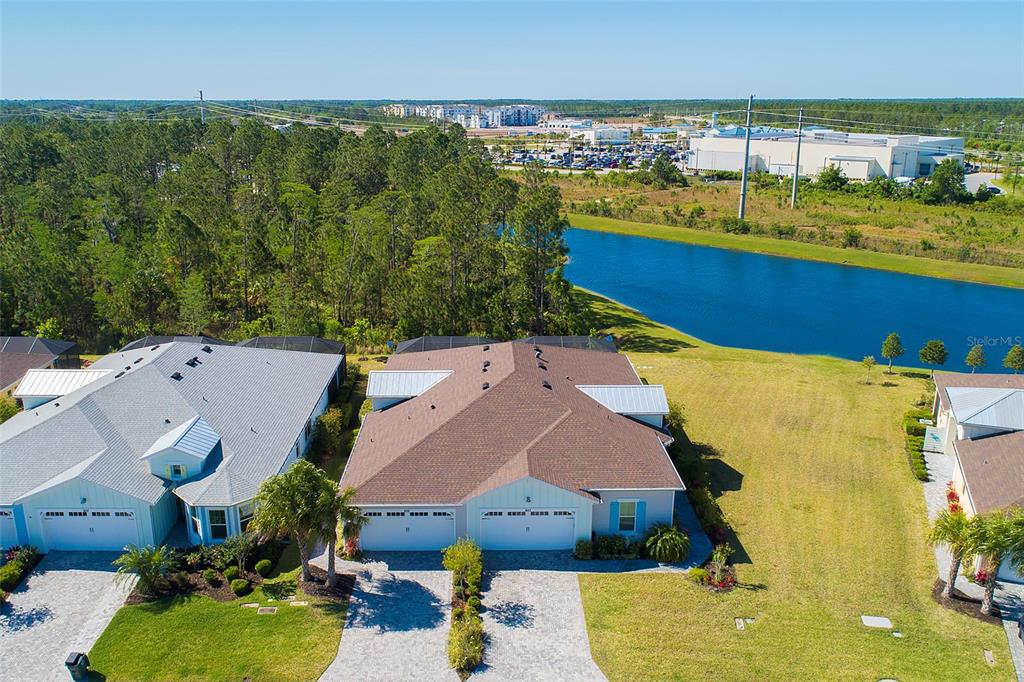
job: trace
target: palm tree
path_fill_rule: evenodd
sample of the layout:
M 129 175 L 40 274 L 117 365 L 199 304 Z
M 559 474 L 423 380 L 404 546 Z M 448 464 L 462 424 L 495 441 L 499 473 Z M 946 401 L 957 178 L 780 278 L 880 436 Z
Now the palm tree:
M 332 500 L 324 502 L 323 507 L 324 514 L 320 531 L 321 538 L 327 543 L 327 584 L 334 587 L 337 583 L 336 564 L 336 548 L 339 535 L 346 541 L 356 538 L 368 519 L 359 508 L 353 505 L 352 501 L 356 493 L 355 488 L 349 487 L 339 493 L 334 492 Z
M 993 605 L 997 571 L 1005 559 L 1009 557 L 1018 562 L 1024 561 L 1024 541 L 1022 527 L 1024 520 L 1019 510 L 1012 513 L 1005 510 L 996 510 L 985 515 L 976 517 L 971 521 L 970 540 L 970 551 L 982 557 L 982 568 L 985 572 L 984 593 L 981 610 L 986 615 L 991 614 Z
M 661 563 L 676 563 L 681 561 L 688 555 L 690 548 L 690 538 L 673 524 L 660 523 L 654 525 L 650 530 L 645 545 L 648 555 L 653 559 Z
M 302 579 L 307 582 L 311 577 L 309 568 L 310 542 L 324 536 L 324 520 L 335 512 L 336 487 L 326 473 L 306 460 L 300 460 L 287 471 L 267 479 L 262 483 L 256 498 L 256 509 L 249 527 L 265 539 L 292 535 L 296 543 L 302 566 Z
M 932 545 L 947 544 L 951 555 L 947 580 L 942 594 L 946 597 L 951 596 L 964 557 L 972 548 L 971 522 L 963 511 L 951 512 L 947 510 L 942 510 L 929 531 L 928 540 Z
M 165 546 L 139 546 L 130 544 L 125 547 L 124 553 L 112 562 L 118 566 L 116 580 L 122 584 L 134 576 L 138 576 L 138 585 L 141 591 L 146 594 L 153 594 L 160 580 L 165 579 L 173 566 L 173 561 L 170 553 Z

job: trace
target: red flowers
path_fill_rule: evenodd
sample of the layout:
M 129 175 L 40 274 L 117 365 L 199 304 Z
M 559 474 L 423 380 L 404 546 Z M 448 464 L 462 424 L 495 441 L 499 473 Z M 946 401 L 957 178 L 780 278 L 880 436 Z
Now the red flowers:
M 948 510 L 952 513 L 958 513 L 964 511 L 960 503 L 960 497 L 954 487 L 953 481 L 948 481 L 946 485 L 946 495 Z
M 974 578 L 976 583 L 983 585 L 987 583 L 990 577 L 989 572 L 983 569 L 976 572 Z

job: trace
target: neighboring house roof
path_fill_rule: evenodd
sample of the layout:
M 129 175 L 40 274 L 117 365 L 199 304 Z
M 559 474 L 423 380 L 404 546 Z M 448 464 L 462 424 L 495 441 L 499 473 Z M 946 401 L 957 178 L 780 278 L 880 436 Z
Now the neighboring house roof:
M 129 343 L 120 349 L 120 352 L 149 348 L 155 345 L 161 345 L 177 341 L 180 342 L 197 343 L 207 345 L 234 345 L 232 342 L 205 336 L 193 336 L 181 335 L 177 336 L 163 335 L 152 335 L 139 338 Z
M 671 438 L 649 426 L 615 413 L 579 389 L 577 385 L 642 385 L 627 358 L 618 354 L 547 346 L 540 348 L 540 358 L 530 344 L 509 342 L 479 347 L 456 348 L 390 356 L 388 371 L 451 371 L 451 375 L 414 398 L 365 416 L 340 484 L 357 487 L 356 501 L 365 504 L 455 504 L 528 476 L 593 499 L 593 491 L 603 489 L 684 488 L 663 446 Z
M 1024 430 L 1012 433 L 971 440 L 956 441 L 956 448 L 976 513 L 982 514 L 992 510 L 1015 506 L 1024 507 Z
M 237 345 L 242 347 L 263 348 L 334 354 L 345 354 L 345 346 L 342 342 L 314 336 L 260 336 L 241 341 Z
M 29 369 L 12 395 L 17 398 L 62 396 L 74 391 L 112 372 L 112 370 L 74 369 Z
M 483 345 L 498 342 L 491 338 L 476 336 L 422 336 L 398 342 L 393 354 L 400 354 Z
M 1009 430 L 1024 430 L 1024 389 L 975 387 L 950 387 L 945 390 L 957 423 Z
M 60 356 L 76 349 L 76 344 L 72 342 L 31 337 L 0 336 L 0 390 L 6 390 L 21 380 L 28 370 L 47 366 Z
M 193 505 L 231 505 L 251 498 L 263 479 L 279 472 L 294 455 L 295 441 L 342 360 L 341 356 L 212 345 L 209 353 L 202 350 L 205 344 L 174 342 L 107 355 L 92 365 L 93 369 L 114 371 L 41 407 L 17 413 L 0 427 L 0 504 L 10 504 L 41 489 L 68 479 L 68 470 L 74 470 L 74 476 L 151 503 L 159 499 L 169 484 L 151 473 L 143 457 L 155 443 L 186 423 L 207 425 L 199 430 L 188 429 L 176 437 L 183 443 L 192 436 L 211 437 L 205 427 L 221 437 L 221 457 L 208 460 L 205 472 L 177 487 L 177 495 Z
M 538 345 L 603 351 L 617 353 L 618 351 L 611 336 L 600 337 L 582 336 L 533 336 L 516 340 L 517 342 Z

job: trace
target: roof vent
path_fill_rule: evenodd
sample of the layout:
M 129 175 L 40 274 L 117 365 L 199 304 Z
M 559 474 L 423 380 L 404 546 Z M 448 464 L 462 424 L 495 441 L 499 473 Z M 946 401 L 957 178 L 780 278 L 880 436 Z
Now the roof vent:
M 133 364 L 137 364 L 142 361 L 142 358 L 140 357 L 133 362 Z
M 546 380 L 542 382 L 542 386 L 545 388 L 550 390 L 552 388 L 551 384 L 547 381 Z
M 534 345 L 533 347 L 533 351 L 536 353 L 540 353 L 541 351 L 540 347 L 538 345 Z
M 538 361 L 537 365 L 539 369 L 544 370 L 546 371 L 547 369 L 546 365 L 544 365 L 542 361 Z
M 60 405 L 60 403 L 59 402 L 55 402 L 54 405 L 55 407 L 59 407 Z
M 201 364 L 197 356 L 195 356 L 185 362 L 185 363 L 191 367 L 197 367 L 198 364 Z
M 485 360 L 483 363 L 483 367 L 489 367 L 491 363 L 490 362 L 489 360 Z
M 153 351 L 157 350 L 160 347 L 159 344 L 157 345 L 155 345 L 149 350 Z
M 433 404 L 431 404 L 430 409 L 432 410 L 436 409 L 435 405 Z
M 115 374 L 115 379 L 123 376 L 125 372 L 124 371 L 118 372 L 120 373 Z
M 483 351 L 489 351 L 490 347 L 489 345 L 484 345 L 483 347 Z
M 171 420 L 167 418 L 165 418 L 164 421 L 164 423 L 169 424 L 171 423 Z
M 180 381 L 183 377 L 181 373 L 179 372 L 176 372 L 172 373 L 171 378 L 177 381 Z
M 482 385 L 482 390 L 487 390 L 490 386 L 491 385 L 487 382 L 484 382 Z
M 204 352 L 209 353 L 207 354 L 212 353 L 212 347 L 208 345 L 204 345 L 201 350 Z
M 131 367 L 129 366 L 125 366 L 125 370 L 127 371 L 131 369 Z

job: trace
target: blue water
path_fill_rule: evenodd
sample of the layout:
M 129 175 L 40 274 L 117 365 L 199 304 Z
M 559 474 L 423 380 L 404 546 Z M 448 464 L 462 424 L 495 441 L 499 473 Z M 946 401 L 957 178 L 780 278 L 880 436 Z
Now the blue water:
M 872 354 L 881 364 L 881 342 L 891 330 L 901 334 L 906 353 L 897 363 L 921 368 L 917 352 L 927 339 L 943 339 L 950 354 L 944 369 L 969 370 L 963 361 L 972 343 L 985 344 L 988 372 L 1003 372 L 1002 361 L 1011 344 L 1024 340 L 1024 290 L 960 282 L 637 237 L 572 229 L 566 235 L 571 257 L 565 274 L 572 283 L 622 302 L 657 321 L 704 340 L 721 345 L 806 354 L 823 354 L 858 360 Z

